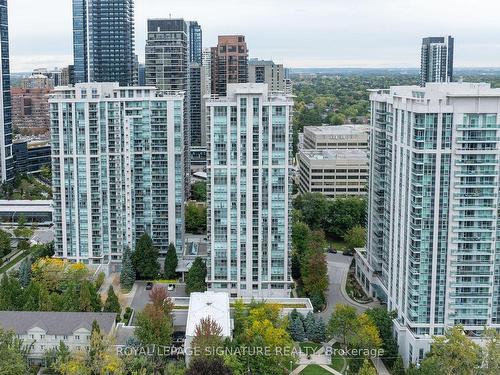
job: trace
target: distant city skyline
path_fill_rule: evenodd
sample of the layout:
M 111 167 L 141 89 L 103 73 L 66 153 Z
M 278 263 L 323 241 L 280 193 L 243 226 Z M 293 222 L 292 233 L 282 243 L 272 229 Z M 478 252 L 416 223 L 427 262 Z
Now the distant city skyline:
M 213 0 L 209 7 L 204 0 L 173 0 L 167 3 L 163 0 L 135 0 L 136 52 L 143 63 L 146 37 L 146 22 L 148 18 L 169 17 L 197 20 L 203 29 L 203 46 L 208 47 L 217 45 L 217 36 L 225 34 L 241 34 L 246 36 L 250 57 L 269 59 L 293 68 L 359 67 L 364 68 L 417 68 L 420 63 L 420 47 L 422 38 L 434 35 L 452 35 L 455 39 L 455 67 L 500 67 L 500 44 L 497 16 L 500 4 L 493 0 L 481 0 L 474 2 L 463 0 L 443 0 L 438 2 L 430 0 L 410 0 L 403 2 L 392 0 L 352 0 L 348 3 L 343 0 L 288 0 L 285 5 L 282 1 L 256 0 L 250 2 L 223 0 Z M 30 0 L 9 1 L 11 65 L 12 72 L 26 72 L 38 67 L 59 67 L 73 63 L 71 0 L 46 0 L 42 2 Z M 233 16 L 229 17 L 220 16 L 229 12 Z

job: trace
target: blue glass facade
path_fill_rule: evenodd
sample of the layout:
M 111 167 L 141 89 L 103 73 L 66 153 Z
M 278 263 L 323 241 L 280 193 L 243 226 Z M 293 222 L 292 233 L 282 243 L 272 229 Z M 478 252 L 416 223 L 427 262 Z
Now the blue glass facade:
M 10 75 L 9 52 L 8 17 L 7 0 L 0 0 L 0 38 L 1 76 L 1 89 L 2 111 L 0 119 L 1 120 L 0 143 L 0 181 L 8 181 L 14 179 L 14 172 L 12 154 L 12 109 L 10 89 Z
M 293 100 L 285 96 L 268 97 L 268 86 L 263 84 L 251 85 L 228 85 L 228 98 L 207 101 L 207 111 L 209 115 L 207 164 L 208 176 L 208 235 L 210 244 L 209 255 L 209 289 L 229 291 L 233 296 L 260 297 L 283 297 L 288 295 L 290 280 L 288 269 L 290 242 L 291 199 L 291 194 L 289 169 L 291 160 L 291 117 Z
M 74 56 L 74 72 L 75 82 L 118 82 L 123 86 L 129 86 L 134 84 L 135 63 L 134 46 L 134 19 L 133 0 L 73 0 L 73 34 Z
M 124 246 L 133 248 L 137 239 L 144 233 L 150 234 L 161 255 L 166 255 L 169 244 L 173 243 L 180 253 L 183 247 L 184 222 L 183 157 L 183 94 L 157 96 L 155 89 L 118 88 L 117 84 L 84 84 L 71 89 L 57 91 L 50 100 L 53 159 L 54 216 L 56 255 L 73 260 L 99 264 L 119 263 Z

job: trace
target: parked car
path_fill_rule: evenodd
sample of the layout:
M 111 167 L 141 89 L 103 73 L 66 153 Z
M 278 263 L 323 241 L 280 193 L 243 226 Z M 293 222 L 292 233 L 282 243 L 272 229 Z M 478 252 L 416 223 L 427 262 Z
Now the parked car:
M 153 283 L 151 282 L 147 282 L 146 285 L 145 289 L 147 290 L 151 290 L 153 287 Z
M 331 247 L 328 249 L 328 253 L 335 254 L 337 253 L 337 250 L 332 247 Z
M 173 284 L 168 284 L 167 289 L 169 291 L 174 291 L 175 289 L 175 285 Z
M 343 251 L 343 255 L 348 256 L 353 256 L 354 254 L 354 250 L 352 249 L 347 249 Z

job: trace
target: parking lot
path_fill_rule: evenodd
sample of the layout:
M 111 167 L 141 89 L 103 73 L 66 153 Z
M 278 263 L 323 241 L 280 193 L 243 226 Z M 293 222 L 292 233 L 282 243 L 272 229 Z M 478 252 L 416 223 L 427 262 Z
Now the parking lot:
M 141 311 L 148 302 L 149 304 L 149 290 L 146 290 L 146 286 L 147 282 L 145 281 L 136 281 L 137 289 L 135 293 L 134 297 L 131 303 L 130 307 L 137 311 Z M 185 283 L 176 283 L 174 291 L 169 291 L 167 292 L 170 297 L 186 297 L 185 287 Z M 168 284 L 158 283 L 154 285 L 158 285 L 162 287 L 167 288 Z

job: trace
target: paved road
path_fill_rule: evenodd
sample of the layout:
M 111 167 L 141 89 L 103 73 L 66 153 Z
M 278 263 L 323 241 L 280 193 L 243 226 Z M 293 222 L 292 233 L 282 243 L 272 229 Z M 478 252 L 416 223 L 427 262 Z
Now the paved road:
M 137 311 L 141 311 L 148 302 L 149 304 L 149 290 L 145 289 L 146 285 L 146 281 L 136 281 L 136 289 L 135 294 L 131 303 L 129 306 Z M 170 297 L 186 297 L 185 288 L 185 284 L 177 283 L 174 291 L 169 291 L 167 292 Z M 167 288 L 167 284 L 156 284 L 166 288 Z
M 341 253 L 333 254 L 328 253 L 327 255 L 329 282 L 329 288 L 327 292 L 327 307 L 325 311 L 319 314 L 327 322 L 331 315 L 336 304 L 347 304 L 355 307 L 360 313 L 377 304 L 372 303 L 365 305 L 358 304 L 346 297 L 345 293 L 342 292 L 342 285 L 345 285 L 345 282 L 350 265 L 354 257 L 342 255 Z

